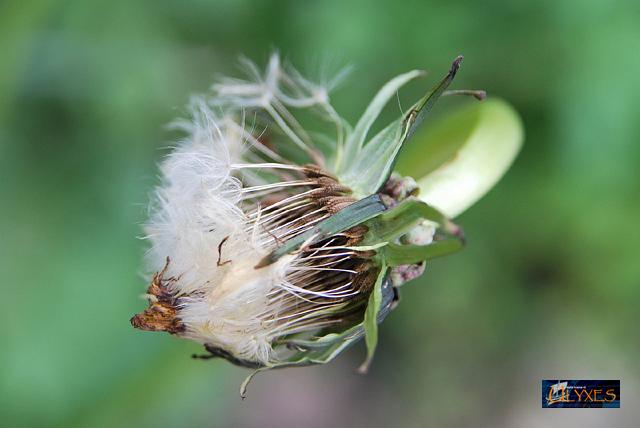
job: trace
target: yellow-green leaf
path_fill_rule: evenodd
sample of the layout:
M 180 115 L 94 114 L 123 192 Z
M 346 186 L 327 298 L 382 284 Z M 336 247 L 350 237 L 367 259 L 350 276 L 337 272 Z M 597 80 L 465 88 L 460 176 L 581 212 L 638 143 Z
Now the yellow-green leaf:
M 398 169 L 402 174 L 415 177 L 420 187 L 420 198 L 440 210 L 449 217 L 454 217 L 460 214 L 483 196 L 496 184 L 512 163 L 522 145 L 523 137 L 523 130 L 519 116 L 511 106 L 504 101 L 497 99 L 491 99 L 483 102 L 470 104 L 452 113 L 418 132 L 407 145 L 399 160 Z

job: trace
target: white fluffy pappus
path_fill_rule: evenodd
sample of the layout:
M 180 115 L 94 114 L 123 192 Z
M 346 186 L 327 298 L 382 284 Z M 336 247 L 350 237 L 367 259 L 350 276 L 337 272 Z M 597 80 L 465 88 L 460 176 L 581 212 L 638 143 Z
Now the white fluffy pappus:
M 306 250 L 285 256 L 269 266 L 256 269 L 258 262 L 285 241 L 306 231 L 353 201 L 331 175 L 318 168 L 298 165 L 278 154 L 262 137 L 279 137 L 313 160 L 319 157 L 310 137 L 288 108 L 312 108 L 336 126 L 335 144 L 344 138 L 344 124 L 329 103 L 328 91 L 336 82 L 320 85 L 311 83 L 296 72 L 282 68 L 278 55 L 272 55 L 264 75 L 249 61 L 243 61 L 252 80 L 224 79 L 214 86 L 214 97 L 192 99 L 189 119 L 178 123 L 186 135 L 161 164 L 162 182 L 156 190 L 145 232 L 150 245 L 146 258 L 152 271 L 164 271 L 156 277 L 169 304 L 149 312 L 162 297 L 150 292 L 150 309 L 139 315 L 138 327 L 150 330 L 165 330 L 221 351 L 239 360 L 266 366 L 279 359 L 273 342 L 288 335 L 315 331 L 343 320 L 330 315 L 331 311 L 349 307 L 352 297 L 363 294 L 363 262 L 349 244 L 354 238 L 347 234 L 337 235 Z M 177 327 L 173 331 L 165 327 L 167 316 Z M 246 126 L 245 117 L 252 117 L 253 127 Z

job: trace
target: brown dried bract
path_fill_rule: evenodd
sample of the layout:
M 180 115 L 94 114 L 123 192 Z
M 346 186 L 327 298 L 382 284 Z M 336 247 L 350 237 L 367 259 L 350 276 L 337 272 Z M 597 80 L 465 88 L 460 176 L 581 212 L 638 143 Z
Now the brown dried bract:
M 168 282 L 175 281 L 175 278 L 163 279 L 169 264 L 169 257 L 163 269 L 155 274 L 147 290 L 150 301 L 149 307 L 143 312 L 135 315 L 130 320 L 132 326 L 139 329 L 149 331 L 165 331 L 172 334 L 177 334 L 184 331 L 185 327 L 177 317 L 176 300 L 174 296 L 167 287 Z

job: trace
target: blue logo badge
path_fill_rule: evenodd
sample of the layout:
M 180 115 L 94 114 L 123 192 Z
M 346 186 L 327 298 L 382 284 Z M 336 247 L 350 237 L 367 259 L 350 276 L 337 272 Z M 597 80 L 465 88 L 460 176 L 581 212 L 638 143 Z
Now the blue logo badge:
M 620 408 L 620 380 L 542 380 L 542 408 Z

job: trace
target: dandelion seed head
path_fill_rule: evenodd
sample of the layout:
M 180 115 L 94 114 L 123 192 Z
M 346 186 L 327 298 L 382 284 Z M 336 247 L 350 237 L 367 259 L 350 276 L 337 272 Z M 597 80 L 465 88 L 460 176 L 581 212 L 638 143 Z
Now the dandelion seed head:
M 275 130 L 299 146 L 310 150 L 310 138 L 287 108 L 307 108 L 329 104 L 328 88 L 305 79 L 294 68 L 283 69 L 278 54 L 273 54 L 264 72 L 246 59 L 241 60 L 248 80 L 224 78 L 213 86 L 214 95 L 193 97 L 189 105 L 189 117 L 175 123 L 186 135 L 160 165 L 161 183 L 156 190 L 145 232 L 150 245 L 146 258 L 151 272 L 157 272 L 154 281 L 175 313 L 180 328 L 177 334 L 223 351 L 241 360 L 267 365 L 277 358 L 273 343 L 278 338 L 297 333 L 311 332 L 340 321 L 327 315 L 327 309 L 346 306 L 360 293 L 366 298 L 361 287 L 364 258 L 341 247 L 354 242 L 354 237 L 336 235 L 312 248 L 282 257 L 275 263 L 256 270 L 257 262 L 284 242 L 305 232 L 340 208 L 353 202 L 349 190 L 321 171 L 291 162 L 275 152 L 262 138 Z M 262 130 L 254 123 L 247 125 L 246 118 L 253 111 L 270 119 Z M 160 305 L 163 296 L 151 304 Z
M 415 197 L 420 189 L 413 178 L 391 174 L 398 151 L 424 113 L 427 97 L 416 103 L 410 112 L 371 137 L 369 130 L 385 105 L 401 86 L 424 73 L 414 70 L 392 79 L 377 93 L 353 129 L 337 112 L 330 103 L 330 92 L 346 76 L 346 70 L 315 83 L 281 61 L 276 52 L 263 70 L 245 58 L 241 58 L 245 79 L 221 77 L 212 87 L 212 94 L 191 97 L 187 117 L 172 124 L 185 135 L 160 164 L 161 181 L 153 196 L 145 231 L 149 246 L 147 261 L 152 277 L 147 292 L 149 307 L 131 319 L 133 326 L 144 330 L 163 331 L 204 344 L 209 353 L 246 367 L 274 367 L 327 362 L 366 332 L 368 349 L 375 329 L 397 300 L 397 286 L 422 274 L 425 258 L 445 254 L 461 247 L 462 235 L 459 228 Z M 305 109 L 321 118 L 325 131 L 306 129 L 299 113 Z M 456 59 L 449 73 L 432 94 L 440 95 L 459 67 L 461 57 Z

